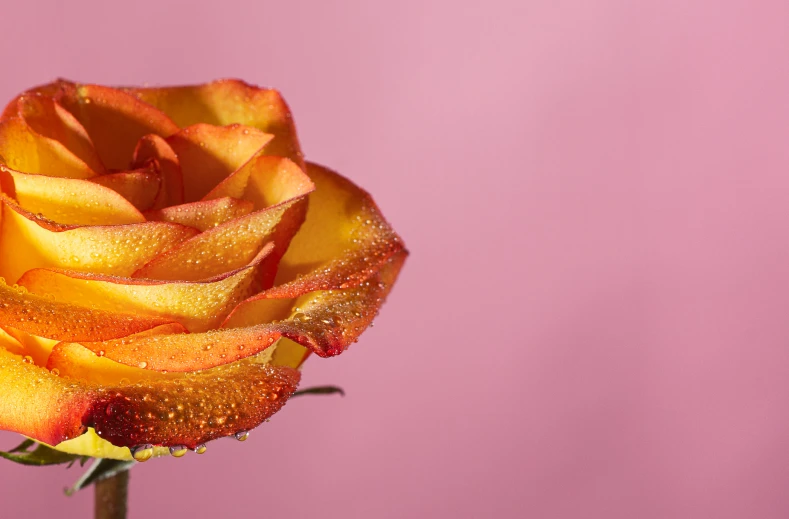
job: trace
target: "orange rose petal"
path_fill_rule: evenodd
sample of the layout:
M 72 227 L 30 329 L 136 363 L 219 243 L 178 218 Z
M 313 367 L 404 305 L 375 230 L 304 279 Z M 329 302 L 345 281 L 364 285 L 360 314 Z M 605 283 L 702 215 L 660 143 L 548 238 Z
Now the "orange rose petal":
M 0 165 L 0 188 L 15 199 L 25 210 L 63 225 L 114 225 L 145 222 L 145 218 L 136 207 L 115 191 L 89 180 L 26 174 L 15 171 Z M 94 177 L 94 181 L 104 177 Z
M 256 128 L 275 137 L 265 150 L 265 154 L 287 157 L 303 167 L 303 159 L 299 146 L 291 113 L 283 98 L 276 90 L 256 87 L 239 80 L 227 79 L 201 85 L 155 88 L 125 88 L 124 90 L 149 104 L 159 108 L 181 127 L 204 123 L 223 126 L 236 123 Z
M 104 173 L 104 168 L 99 157 L 87 132 L 77 119 L 51 97 L 33 93 L 19 96 L 17 104 L 17 116 L 23 119 L 34 132 L 42 137 L 59 143 L 88 166 L 93 171 L 99 174 Z
M 3 396 L 0 400 L 0 429 L 17 432 L 52 445 L 80 435 L 86 430 L 81 418 L 90 410 L 91 397 L 84 389 L 83 385 L 54 375 L 46 369 L 24 361 L 22 357 L 0 348 L 0 387 L 4 387 Z
M 197 124 L 184 128 L 166 140 L 178 157 L 184 176 L 184 195 L 187 202 L 198 201 L 220 182 L 247 162 L 271 140 L 273 136 L 252 128 L 244 127 L 240 125 L 216 126 L 205 124 Z
M 130 160 L 140 138 L 147 134 L 154 134 L 167 137 L 178 132 L 178 126 L 162 112 L 126 93 L 112 88 L 96 85 L 84 85 L 61 82 L 61 89 L 57 98 L 61 105 L 74 115 L 87 131 L 103 164 L 109 169 L 125 170 L 129 167 Z
M 44 269 L 28 270 L 17 283 L 33 293 L 46 294 L 56 301 L 76 304 L 80 302 L 89 304 L 94 308 L 117 312 L 130 311 L 142 315 L 163 317 L 170 321 L 176 321 L 192 332 L 201 332 L 217 327 L 239 302 L 259 289 L 256 283 L 258 268 L 264 258 L 274 248 L 272 243 L 261 250 L 249 265 L 219 277 L 197 282 L 165 282 L 142 279 L 123 278 L 71 271 Z
M 248 326 L 264 320 L 275 319 L 270 327 L 290 339 L 308 348 L 321 357 L 338 355 L 360 336 L 373 320 L 394 283 L 407 255 L 404 249 L 396 254 L 372 276 L 357 286 L 345 289 L 312 292 L 295 299 L 291 316 L 287 319 L 277 320 L 282 311 L 282 300 L 256 297 L 246 301 L 236 308 L 223 326 L 228 327 Z
M 275 205 L 307 194 L 313 191 L 315 187 L 307 174 L 294 162 L 285 158 L 262 155 L 255 157 L 211 190 L 203 199 L 207 200 L 222 197 L 232 197 L 252 201 L 256 210 Z
M 309 207 L 306 218 L 280 263 L 275 286 L 261 296 L 268 299 L 297 297 L 307 292 L 351 287 L 365 280 L 393 255 L 404 248 L 402 241 L 384 219 L 369 194 L 338 174 L 316 164 L 308 164 L 308 173 L 317 188 L 309 197 Z
M 288 228 L 288 222 L 282 222 L 283 216 L 294 202 L 283 204 L 240 217 L 203 232 L 158 256 L 134 273 L 133 277 L 163 280 L 180 280 L 193 281 L 212 277 L 240 267 L 250 262 L 258 253 L 265 243 L 272 241 L 277 245 L 278 234 L 274 232 L 282 223 Z M 263 270 L 271 272 L 273 266 L 268 261 Z
M 164 222 L 147 222 L 125 225 L 93 226 L 80 227 L 60 225 L 26 211 L 6 196 L 0 194 L 3 211 L 0 230 L 0 276 L 14 283 L 25 272 L 33 268 L 59 268 L 119 276 L 128 276 L 160 253 L 195 235 L 198 231 L 192 228 Z
M 139 211 L 146 211 L 154 205 L 160 190 L 161 176 L 153 166 L 148 168 L 103 175 L 92 178 L 91 181 L 114 191 L 120 195 Z
M 114 361 L 104 357 L 104 351 L 97 348 L 95 352 L 81 344 L 66 342 L 58 342 L 52 349 L 44 364 L 50 370 L 57 369 L 60 376 L 82 380 L 104 385 L 125 385 L 153 378 L 177 378 L 178 374 L 168 374 L 141 368 L 136 365 L 132 366 Z M 138 338 L 181 333 L 186 331 L 178 322 L 157 327 L 147 331 L 126 337 L 120 340 L 128 343 Z
M 407 254 L 403 250 L 392 258 L 371 278 L 355 287 L 342 290 L 313 292 L 295 300 L 296 307 L 292 308 L 294 300 L 257 300 L 239 307 L 227 324 L 233 326 L 245 320 L 253 321 L 245 312 L 251 312 L 255 318 L 266 312 L 277 321 L 245 327 L 226 327 L 202 333 L 145 335 L 99 342 L 81 343 L 87 348 L 117 362 L 131 366 L 143 366 L 149 370 L 173 372 L 193 371 L 210 368 L 242 359 L 257 354 L 273 345 L 281 336 L 290 339 L 323 357 L 339 354 L 355 341 L 376 315 L 394 282 Z M 280 353 L 278 344 L 273 351 L 273 364 L 297 366 L 304 358 L 305 352 L 303 348 L 285 342 Z
M 13 117 L 0 120 L 0 162 L 7 164 L 10 168 L 29 173 L 72 178 L 93 178 L 97 173 L 59 142 L 39 135 L 20 117 Z
M 225 197 L 168 207 L 154 211 L 145 212 L 145 216 L 148 220 L 172 222 L 196 228 L 202 231 L 211 229 L 231 220 L 247 215 L 253 210 L 254 204 L 248 201 L 235 198 Z
M 173 380 L 151 380 L 115 389 L 98 389 L 96 402 L 84 419 L 103 438 L 118 446 L 133 446 L 142 444 L 165 445 L 184 445 L 192 449 L 207 441 L 253 429 L 279 410 L 296 389 L 300 376 L 299 372 L 292 368 L 271 366 L 248 361 L 241 361 L 198 373 L 190 373 Z
M 35 336 L 64 341 L 96 341 L 113 339 L 144 331 L 172 322 L 166 318 L 145 316 L 122 312 L 110 312 L 81 305 L 58 302 L 49 297 L 32 294 L 20 287 L 12 287 L 0 281 L 0 325 L 8 331 L 10 327 Z
M 183 203 L 184 199 L 184 192 L 182 172 L 177 155 L 162 137 L 152 134 L 141 137 L 135 149 L 132 161 L 132 168 L 144 168 L 154 164 L 161 177 L 161 184 L 156 198 L 151 209 L 158 209 Z
M 99 436 L 118 446 L 132 446 L 148 444 L 169 446 L 182 445 L 193 448 L 204 442 L 252 429 L 279 410 L 294 391 L 299 381 L 299 372 L 291 368 L 269 366 L 249 361 L 235 363 L 199 373 L 189 374 L 174 379 L 158 378 L 124 386 L 100 385 L 57 376 L 48 370 L 23 361 L 21 357 L 0 348 L 0 386 L 8 389 L 0 401 L 0 429 L 14 431 L 51 445 L 79 436 L 92 426 Z
M 98 342 L 80 342 L 84 347 L 113 361 L 130 366 L 138 367 L 144 362 L 146 370 L 174 372 L 192 372 L 230 363 L 259 353 L 273 345 L 280 335 L 277 331 L 265 326 L 243 328 L 211 330 L 204 333 L 163 334 L 152 336 L 136 336 Z

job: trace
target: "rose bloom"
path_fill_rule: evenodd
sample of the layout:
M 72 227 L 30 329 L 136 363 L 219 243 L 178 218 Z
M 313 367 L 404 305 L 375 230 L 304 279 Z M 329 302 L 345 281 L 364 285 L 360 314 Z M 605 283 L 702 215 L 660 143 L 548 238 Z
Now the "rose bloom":
M 197 86 L 154 88 L 113 88 L 59 81 L 22 93 L 5 108 L 0 123 L 0 295 L 0 429 L 17 432 L 70 453 L 106 458 L 145 460 L 153 454 L 202 452 L 206 441 L 227 436 L 242 437 L 281 408 L 299 384 L 299 367 L 312 352 L 323 358 L 341 353 L 369 326 L 393 284 L 408 252 L 367 193 L 337 173 L 303 160 L 290 112 L 279 93 L 230 79 Z

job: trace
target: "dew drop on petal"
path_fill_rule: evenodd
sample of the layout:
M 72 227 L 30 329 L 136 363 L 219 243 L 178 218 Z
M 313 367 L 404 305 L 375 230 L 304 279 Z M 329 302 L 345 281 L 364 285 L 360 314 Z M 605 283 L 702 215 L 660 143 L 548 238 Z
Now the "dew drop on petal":
M 153 456 L 154 450 L 153 446 L 150 444 L 143 444 L 130 449 L 133 457 L 136 461 L 140 462 L 144 462 L 149 460 Z
M 173 446 L 170 446 L 169 449 L 170 454 L 174 457 L 179 458 L 185 455 L 188 450 L 187 446 L 181 445 L 177 445 Z

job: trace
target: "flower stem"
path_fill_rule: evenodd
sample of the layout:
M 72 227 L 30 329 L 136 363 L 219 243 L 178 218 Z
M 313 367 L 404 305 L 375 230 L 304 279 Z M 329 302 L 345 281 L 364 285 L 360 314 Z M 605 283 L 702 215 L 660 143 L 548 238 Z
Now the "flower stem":
M 129 474 L 129 470 L 122 470 L 114 476 L 95 482 L 94 519 L 126 519 L 127 515 L 127 505 Z

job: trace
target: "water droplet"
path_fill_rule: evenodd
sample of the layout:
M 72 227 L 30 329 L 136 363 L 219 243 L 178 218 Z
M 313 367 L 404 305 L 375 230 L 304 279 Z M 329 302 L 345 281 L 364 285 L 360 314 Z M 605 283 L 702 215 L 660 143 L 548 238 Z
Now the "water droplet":
M 177 445 L 173 446 L 170 446 L 169 449 L 170 454 L 174 457 L 179 458 L 185 455 L 188 450 L 187 446 L 181 445 Z
M 23 358 L 23 362 L 29 364 L 33 364 L 34 362 L 32 357 L 28 355 Z
M 246 441 L 249 437 L 249 431 L 240 431 L 236 433 L 235 433 L 234 437 L 239 441 Z
M 148 364 L 146 363 L 148 362 L 142 361 L 138 363 L 138 367 L 142 369 L 145 369 L 147 366 Z
M 59 377 L 60 373 L 59 369 L 55 368 L 54 367 L 51 371 L 52 374 Z
M 144 462 L 148 460 L 153 456 L 154 450 L 153 446 L 149 444 L 143 444 L 130 449 L 133 457 L 136 461 L 140 462 Z
M 200 444 L 195 448 L 195 452 L 198 454 L 203 454 L 206 452 L 207 448 L 205 444 Z

